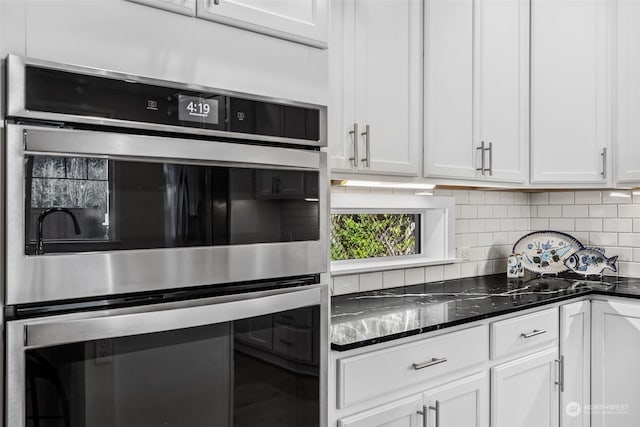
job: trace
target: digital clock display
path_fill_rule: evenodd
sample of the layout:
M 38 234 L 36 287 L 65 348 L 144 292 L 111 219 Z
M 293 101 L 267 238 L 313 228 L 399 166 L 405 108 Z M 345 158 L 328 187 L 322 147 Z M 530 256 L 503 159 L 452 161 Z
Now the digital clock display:
M 179 105 L 178 114 L 178 119 L 182 121 L 196 122 L 215 125 L 219 124 L 219 101 L 216 99 L 209 99 L 193 96 L 179 95 L 178 98 Z

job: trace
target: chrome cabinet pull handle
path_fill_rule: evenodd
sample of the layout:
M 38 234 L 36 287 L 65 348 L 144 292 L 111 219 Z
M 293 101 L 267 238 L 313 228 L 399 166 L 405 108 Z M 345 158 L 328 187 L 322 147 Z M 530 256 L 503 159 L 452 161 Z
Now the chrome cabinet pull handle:
M 439 400 L 436 400 L 435 402 L 435 406 L 429 406 L 429 409 L 435 411 L 435 427 L 440 427 L 440 404 Z
M 439 358 L 441 359 L 435 358 L 430 359 L 432 360 L 422 363 L 413 363 L 412 366 L 414 370 L 418 370 L 422 369 L 439 364 L 447 362 L 448 358 Z
M 606 178 L 607 169 L 606 165 L 607 161 L 607 149 L 605 146 L 602 150 L 601 154 L 602 160 L 602 169 L 601 174 L 603 178 Z
M 558 380 L 554 383 L 559 386 L 560 392 L 564 392 L 564 357 L 562 354 L 559 359 L 555 361 L 558 365 Z
M 531 338 L 538 335 L 544 334 L 548 332 L 547 330 L 535 330 L 535 328 L 532 332 L 528 333 L 522 333 L 521 336 L 526 339 Z
M 417 414 L 421 415 L 423 417 L 423 421 L 422 423 L 423 427 L 428 427 L 428 423 L 427 419 L 428 417 L 428 413 L 429 407 L 425 405 L 423 405 L 423 407 L 422 411 L 417 411 Z
M 370 166 L 370 126 L 367 124 L 365 127 L 365 132 L 361 133 L 361 135 L 365 137 L 365 157 L 360 160 L 365 164 L 365 167 L 369 168 Z
M 485 170 L 485 160 L 484 156 L 485 150 L 485 142 L 481 141 L 481 146 L 476 148 L 477 151 L 480 151 L 481 159 L 481 166 L 478 168 L 476 168 L 476 171 L 480 171 L 482 175 L 483 176 L 484 176 Z
M 492 157 L 493 159 L 492 152 L 492 142 L 489 142 L 489 147 L 485 149 L 485 150 L 489 152 L 489 165 L 488 169 L 485 170 L 488 171 L 490 176 L 492 176 L 492 172 L 493 162 Z
M 353 136 L 353 157 L 348 158 L 352 163 L 354 168 L 358 168 L 358 125 L 359 124 L 355 123 L 353 125 L 353 129 L 348 133 Z

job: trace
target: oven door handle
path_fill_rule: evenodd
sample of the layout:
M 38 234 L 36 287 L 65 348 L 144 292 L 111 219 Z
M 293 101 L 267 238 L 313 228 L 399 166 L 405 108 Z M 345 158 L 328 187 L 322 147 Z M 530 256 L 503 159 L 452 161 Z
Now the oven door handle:
M 168 159 L 186 162 L 222 164 L 229 166 L 237 165 L 241 166 L 252 165 L 280 168 L 310 169 L 315 170 L 319 169 L 322 156 L 327 154 L 317 151 L 222 142 L 218 141 L 129 134 L 111 132 L 62 129 L 41 129 L 24 126 L 22 132 L 25 154 L 44 154 L 60 156 L 70 156 L 120 158 L 150 162 L 153 159 Z
M 46 347 L 100 339 L 105 339 L 182 329 L 221 323 L 321 304 L 321 288 L 312 288 L 303 290 L 276 294 L 267 296 L 213 304 L 200 305 L 171 309 L 161 309 L 139 313 L 123 314 L 63 321 L 46 321 L 24 325 L 25 338 L 24 336 L 25 347 L 32 348 Z

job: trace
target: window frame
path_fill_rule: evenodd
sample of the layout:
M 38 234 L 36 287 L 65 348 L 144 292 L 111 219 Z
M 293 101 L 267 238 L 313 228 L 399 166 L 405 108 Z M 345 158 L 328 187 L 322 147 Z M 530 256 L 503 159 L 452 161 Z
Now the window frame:
M 330 259 L 330 269 L 332 274 L 349 274 L 362 272 L 406 268 L 429 265 L 447 264 L 457 261 L 455 257 L 455 197 L 381 194 L 369 193 L 342 193 L 332 192 L 330 214 L 380 214 L 384 213 L 395 214 L 420 214 L 420 250 L 418 254 L 334 261 Z M 438 227 L 439 236 L 431 237 L 432 225 Z M 440 217 L 441 224 L 434 224 L 437 220 L 433 217 L 434 213 Z M 437 257 L 428 255 L 437 251 Z

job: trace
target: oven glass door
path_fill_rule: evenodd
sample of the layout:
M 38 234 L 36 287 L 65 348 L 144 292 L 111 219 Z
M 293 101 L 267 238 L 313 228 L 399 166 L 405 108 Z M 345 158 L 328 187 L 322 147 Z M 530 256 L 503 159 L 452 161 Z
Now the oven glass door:
M 21 378 L 9 378 L 9 425 L 16 427 L 158 427 L 241 427 L 246 426 L 315 427 L 320 425 L 320 302 L 286 309 L 306 302 L 294 295 L 281 303 L 278 298 L 264 299 L 260 304 L 272 304 L 278 311 L 239 319 L 210 323 L 206 320 L 191 322 L 205 312 L 207 307 L 197 307 L 198 315 L 190 311 L 126 315 L 119 318 L 99 318 L 24 326 L 30 345 L 9 357 L 10 370 Z M 177 325 L 185 319 L 194 326 L 179 329 L 159 330 L 168 320 L 153 321 L 157 318 L 175 317 Z M 113 326 L 119 322 L 126 325 L 126 332 L 146 332 L 122 336 Z M 242 311 L 242 305 L 234 307 L 220 308 L 225 312 Z M 75 333 L 87 339 L 73 340 Z
M 326 153 L 308 149 L 297 149 L 174 137 L 7 125 L 6 199 L 11 201 L 6 212 L 7 246 L 7 304 L 20 304 L 247 281 L 321 273 L 326 271 L 327 200 Z

